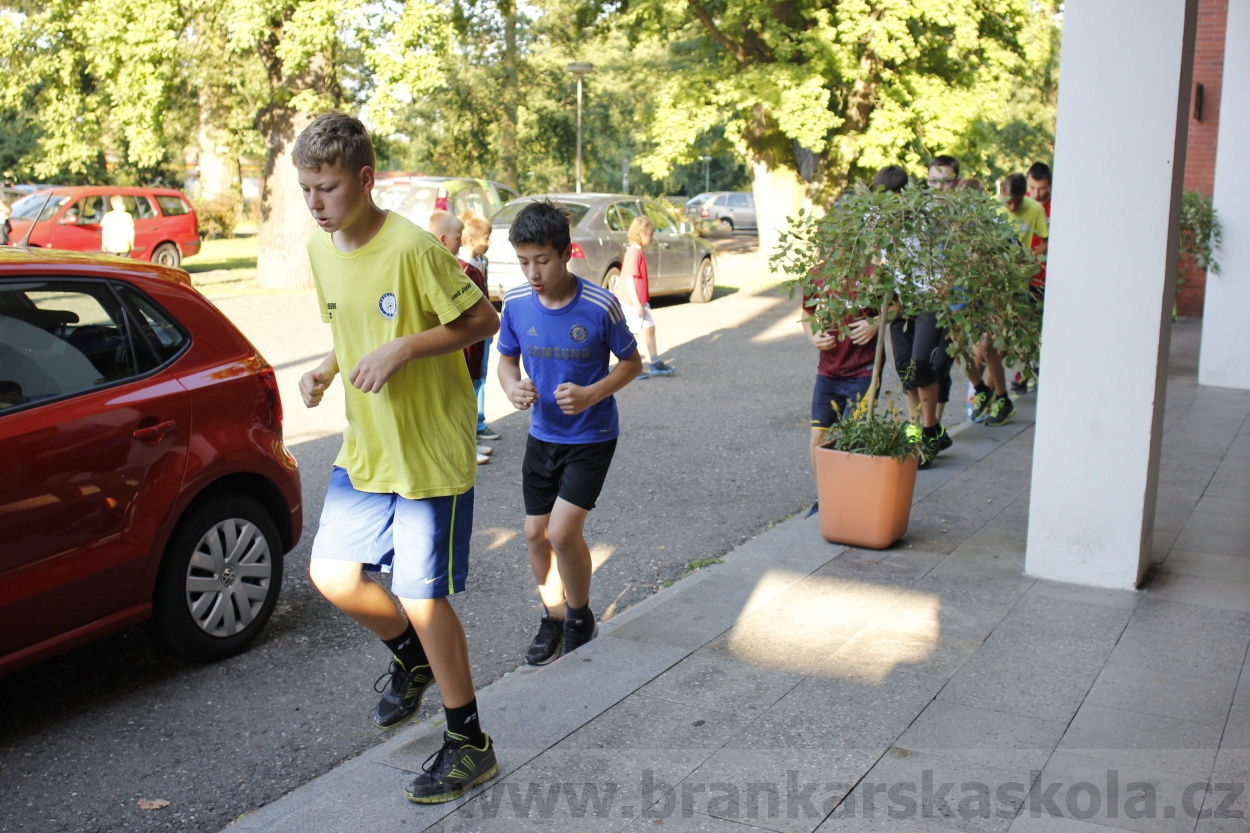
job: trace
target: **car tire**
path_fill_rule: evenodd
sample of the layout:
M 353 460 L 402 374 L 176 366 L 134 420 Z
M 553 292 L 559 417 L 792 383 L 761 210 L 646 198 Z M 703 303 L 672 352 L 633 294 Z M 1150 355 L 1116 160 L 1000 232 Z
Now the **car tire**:
M 176 268 L 180 266 L 181 259 L 181 255 L 177 247 L 172 243 L 167 242 L 159 245 L 153 252 L 151 262 L 158 265 L 166 267 Z
M 244 649 L 260 633 L 273 612 L 281 587 L 283 562 L 282 542 L 276 524 L 266 509 L 252 497 L 237 493 L 224 493 L 192 507 L 181 520 L 165 550 L 154 594 L 153 635 L 173 651 L 192 660 L 214 660 L 228 657 Z
M 712 258 L 708 257 L 702 260 L 696 273 L 695 280 L 689 299 L 690 303 L 706 303 L 712 300 L 715 291 L 716 275 L 716 267 Z
M 601 286 L 614 294 L 616 294 L 618 288 L 620 276 L 620 271 L 619 267 L 611 266 L 604 275 L 601 282 Z

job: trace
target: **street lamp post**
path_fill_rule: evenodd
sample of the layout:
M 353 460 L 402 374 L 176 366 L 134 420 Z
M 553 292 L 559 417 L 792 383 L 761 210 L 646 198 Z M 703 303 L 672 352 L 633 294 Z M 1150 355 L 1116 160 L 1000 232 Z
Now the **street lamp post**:
M 583 93 L 582 80 L 583 76 L 593 71 L 593 65 L 589 63 L 579 62 L 567 64 L 567 70 L 577 78 L 577 143 L 576 166 L 576 193 L 582 193 L 582 107 Z
M 704 155 L 699 157 L 704 162 L 705 178 L 705 192 L 710 191 L 710 181 L 709 164 L 712 157 Z

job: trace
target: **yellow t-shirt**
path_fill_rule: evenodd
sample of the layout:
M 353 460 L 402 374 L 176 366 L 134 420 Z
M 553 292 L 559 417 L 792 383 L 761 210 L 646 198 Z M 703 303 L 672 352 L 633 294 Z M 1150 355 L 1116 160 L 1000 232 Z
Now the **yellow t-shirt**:
M 330 324 L 346 400 L 347 425 L 335 464 L 344 468 L 359 491 L 396 494 L 412 499 L 461 494 L 475 483 L 476 400 L 462 351 L 407 362 L 377 394 L 362 393 L 347 380 L 351 370 L 364 355 L 397 337 L 421 332 L 456 319 L 483 296 L 434 236 L 392 212 L 375 238 L 359 249 L 345 254 L 334 247 L 330 234 L 318 233 L 309 241 L 308 249 L 323 321 Z
M 1013 220 L 1021 235 L 1021 244 L 1027 249 L 1032 250 L 1034 235 L 1044 238 L 1049 238 L 1048 223 L 1044 207 L 1038 202 L 1025 195 L 1016 211 L 1009 211 L 1005 206 L 1001 206 L 1001 210 Z

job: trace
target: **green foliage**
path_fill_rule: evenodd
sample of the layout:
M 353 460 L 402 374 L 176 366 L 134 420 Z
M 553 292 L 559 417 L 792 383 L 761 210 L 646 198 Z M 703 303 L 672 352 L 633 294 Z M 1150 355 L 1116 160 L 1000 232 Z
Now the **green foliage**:
M 988 333 L 1008 364 L 1027 366 L 1037 359 L 1041 322 L 1029 295 L 1029 283 L 1039 267 L 1036 257 L 1017 242 L 1019 232 L 992 197 L 977 191 L 942 192 L 924 188 L 909 188 L 897 193 L 858 189 L 823 217 L 803 216 L 794 221 L 770 260 L 772 267 L 788 275 L 791 292 L 802 293 L 815 331 L 847 334 L 850 320 L 874 316 L 891 304 L 904 316 L 934 311 L 939 325 L 950 332 L 953 353 L 970 347 Z
M 839 414 L 840 418 L 825 433 L 824 446 L 835 450 L 866 455 L 892 457 L 901 461 L 910 456 L 919 456 L 921 449 L 922 431 L 892 404 L 880 413 L 876 413 L 870 397 L 862 397 L 849 413 Z
M 205 239 L 232 238 L 241 213 L 242 201 L 238 196 L 231 194 L 221 194 L 213 198 L 195 203 L 195 207 L 201 238 Z
M 1183 274 L 1187 265 L 1192 262 L 1199 270 L 1220 274 L 1221 270 L 1216 254 L 1222 243 L 1222 226 L 1210 200 L 1198 190 L 1186 190 L 1183 194 L 1180 212 L 1180 235 L 1178 255 L 1178 274 Z

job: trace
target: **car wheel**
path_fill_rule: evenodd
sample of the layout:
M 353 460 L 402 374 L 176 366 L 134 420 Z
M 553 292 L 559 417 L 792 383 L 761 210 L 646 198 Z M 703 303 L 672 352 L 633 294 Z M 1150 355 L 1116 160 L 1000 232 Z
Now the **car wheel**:
M 618 288 L 620 276 L 620 269 L 614 265 L 608 269 L 601 282 L 601 286 L 611 292 L 616 294 Z
M 732 219 L 725 217 L 720 219 L 720 227 L 722 232 L 731 236 L 734 234 L 734 225 Z
M 171 243 L 163 243 L 154 250 L 151 261 L 157 265 L 174 268 L 179 267 L 181 260 L 181 256 L 179 251 L 175 245 Z
M 276 605 L 282 578 L 282 542 L 272 517 L 256 500 L 243 494 L 229 493 L 211 499 L 193 508 L 181 521 L 166 550 L 158 576 L 154 599 L 153 627 L 156 638 L 177 653 L 194 660 L 222 659 L 243 650 L 262 630 Z
M 688 300 L 693 303 L 705 303 L 711 301 L 715 292 L 716 274 L 716 267 L 711 257 L 703 259 L 696 274 L 695 282 Z

